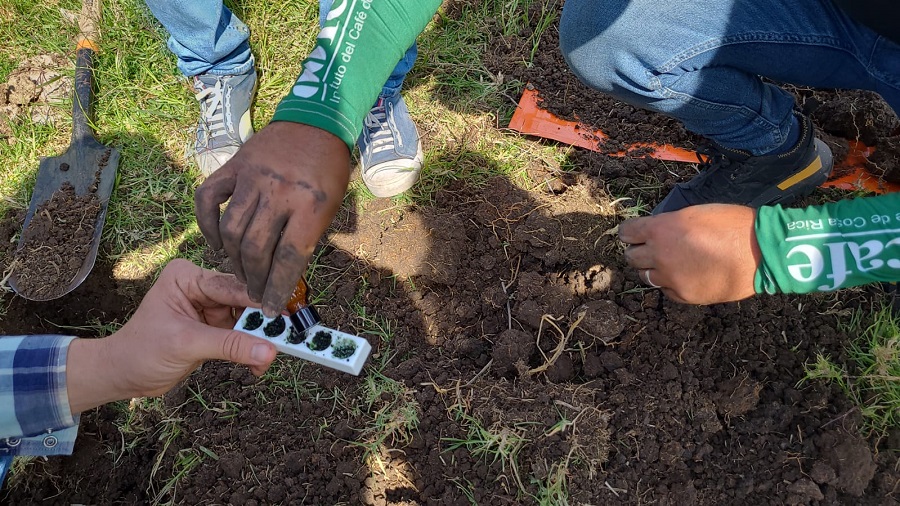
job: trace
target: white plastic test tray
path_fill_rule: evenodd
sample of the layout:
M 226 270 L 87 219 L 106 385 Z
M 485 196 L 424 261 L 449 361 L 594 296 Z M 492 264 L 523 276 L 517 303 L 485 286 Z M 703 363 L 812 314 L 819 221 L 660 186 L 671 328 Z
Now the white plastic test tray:
M 364 338 L 342 332 L 317 324 L 294 337 L 295 344 L 288 341 L 293 327 L 288 317 L 280 316 L 275 319 L 265 318 L 259 309 L 247 308 L 242 314 L 234 328 L 239 330 L 271 341 L 279 352 L 289 354 L 324 366 L 355 375 L 359 375 L 371 351 L 371 345 Z M 263 318 L 263 323 L 254 329 L 245 328 L 249 316 L 255 313 Z M 266 327 L 272 325 L 277 329 L 281 324 L 276 319 L 281 319 L 284 323 L 282 332 L 273 337 L 266 335 Z

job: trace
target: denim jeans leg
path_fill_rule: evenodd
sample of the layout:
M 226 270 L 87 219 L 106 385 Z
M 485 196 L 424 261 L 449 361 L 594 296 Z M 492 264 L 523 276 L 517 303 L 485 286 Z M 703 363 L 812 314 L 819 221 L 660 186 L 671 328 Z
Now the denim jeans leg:
M 577 76 L 588 85 L 634 105 L 666 114 L 681 120 L 687 129 L 716 141 L 723 146 L 764 154 L 780 146 L 788 135 L 794 98 L 783 89 L 759 77 L 806 86 L 873 90 L 881 94 L 896 110 L 900 102 L 900 47 L 852 20 L 828 0 L 803 0 L 795 3 L 782 0 L 671 0 L 663 3 L 655 0 L 569 0 L 565 3 L 560 26 L 560 45 L 567 62 Z
M 406 76 L 413 66 L 417 57 L 417 46 L 414 42 L 395 67 L 382 89 L 381 96 L 388 97 L 397 95 L 401 89 Z M 334 0 L 319 0 L 319 26 L 324 26 L 327 16 L 331 9 Z
M 190 77 L 201 74 L 232 75 L 248 73 L 254 69 L 254 61 L 249 45 L 249 28 L 223 4 L 222 0 L 146 0 L 147 5 L 155 17 L 169 33 L 168 47 L 178 58 L 178 68 L 185 76 Z

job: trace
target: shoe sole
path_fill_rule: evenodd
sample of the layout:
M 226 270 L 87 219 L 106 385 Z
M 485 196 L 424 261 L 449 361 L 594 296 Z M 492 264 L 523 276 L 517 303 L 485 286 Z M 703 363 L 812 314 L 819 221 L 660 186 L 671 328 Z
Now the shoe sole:
M 786 205 L 813 192 L 817 188 L 827 181 L 833 169 L 833 156 L 826 144 L 817 138 L 814 139 L 818 156 L 802 170 L 782 181 L 757 197 L 747 205 L 756 208 L 763 206 L 781 204 Z

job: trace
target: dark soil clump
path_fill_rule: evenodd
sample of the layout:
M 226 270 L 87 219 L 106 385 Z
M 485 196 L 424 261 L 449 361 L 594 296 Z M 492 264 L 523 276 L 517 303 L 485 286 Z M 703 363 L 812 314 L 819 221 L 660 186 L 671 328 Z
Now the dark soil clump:
M 876 151 L 867 159 L 867 170 L 873 174 L 889 182 L 900 184 L 900 136 L 888 138 L 879 140 Z
M 288 337 L 286 339 L 287 342 L 291 344 L 299 344 L 305 340 L 305 332 L 298 331 L 295 327 L 291 326 Z
M 275 337 L 281 334 L 285 330 L 286 326 L 284 318 L 275 318 L 264 327 L 264 334 L 269 337 Z
M 332 334 L 327 331 L 321 330 L 316 332 L 312 338 L 307 344 L 310 349 L 314 351 L 321 351 L 326 349 L 331 346 L 332 340 Z
M 261 311 L 256 311 L 249 314 L 245 320 L 243 328 L 246 330 L 252 331 L 257 329 L 262 325 L 264 320 Z
M 21 245 L 16 253 L 14 274 L 17 288 L 27 298 L 39 300 L 52 299 L 64 293 L 81 268 L 89 253 L 98 215 L 101 210 L 100 200 L 94 192 L 78 197 L 72 184 L 66 183 L 51 198 L 36 209 L 27 229 L 23 231 Z

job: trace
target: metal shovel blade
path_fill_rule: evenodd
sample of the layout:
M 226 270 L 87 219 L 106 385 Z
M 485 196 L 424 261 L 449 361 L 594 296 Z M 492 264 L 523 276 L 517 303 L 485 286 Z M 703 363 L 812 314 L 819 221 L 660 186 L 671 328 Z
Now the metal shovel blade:
M 30 300 L 44 301 L 61 297 L 78 287 L 91 271 L 95 263 L 110 196 L 113 190 L 120 155 L 118 150 L 99 143 L 94 136 L 94 71 L 101 0 L 83 0 L 82 9 L 79 19 L 80 35 L 78 39 L 72 117 L 72 139 L 67 151 L 61 155 L 41 160 L 16 254 L 16 262 L 23 259 L 23 265 L 14 266 L 8 283 L 16 293 Z M 48 248 L 61 253 L 48 260 L 37 254 Z M 54 237 L 49 244 L 41 244 L 40 239 Z M 91 204 L 82 208 L 80 204 Z
M 37 211 L 68 183 L 72 186 L 77 197 L 96 195 L 100 210 L 92 221 L 93 229 L 89 246 L 82 258 L 70 258 L 67 260 L 80 262 L 80 267 L 71 280 L 60 280 L 60 285 L 38 292 L 21 285 L 17 271 L 14 269 L 9 281 L 11 288 L 18 294 L 30 300 L 43 301 L 55 299 L 72 291 L 84 281 L 93 268 L 98 252 L 102 230 L 107 212 L 109 199 L 114 187 L 120 154 L 118 150 L 89 139 L 85 142 L 72 144 L 63 155 L 41 159 L 34 190 L 25 218 L 23 232 L 19 239 L 17 256 L 30 254 L 24 248 L 29 246 L 29 229 Z M 64 251 L 75 254 L 76 249 L 67 249 L 65 245 L 54 245 Z M 76 219 L 80 209 L 71 209 L 71 217 Z M 61 266 L 45 265 L 48 272 Z

